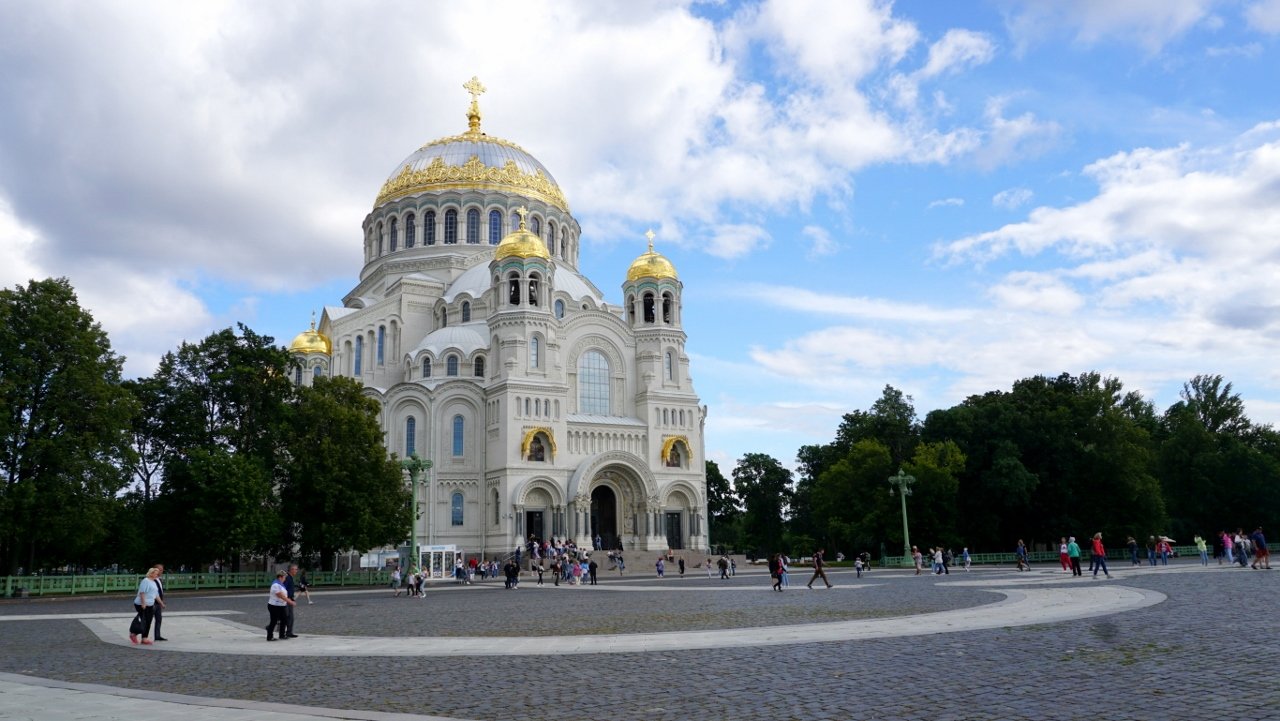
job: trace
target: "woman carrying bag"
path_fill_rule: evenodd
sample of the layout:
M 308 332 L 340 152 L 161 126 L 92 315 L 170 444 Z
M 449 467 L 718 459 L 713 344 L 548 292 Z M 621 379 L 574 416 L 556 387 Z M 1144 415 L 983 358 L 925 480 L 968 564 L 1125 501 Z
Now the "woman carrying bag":
M 134 606 L 137 612 L 130 628 L 130 641 L 135 644 L 139 643 L 139 636 L 143 645 L 150 645 L 154 642 L 148 638 L 150 632 L 156 606 L 164 609 L 164 603 L 159 598 L 159 587 L 156 581 L 160 573 L 158 567 L 152 567 L 140 582 L 137 593 L 134 599 Z

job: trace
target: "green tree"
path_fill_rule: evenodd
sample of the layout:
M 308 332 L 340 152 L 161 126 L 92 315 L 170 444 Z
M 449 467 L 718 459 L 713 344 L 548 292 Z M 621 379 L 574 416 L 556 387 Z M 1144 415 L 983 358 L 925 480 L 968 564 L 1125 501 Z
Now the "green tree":
M 281 510 L 286 521 L 288 545 L 296 544 L 303 559 L 318 558 L 327 568 L 337 550 L 366 549 L 402 541 L 408 536 L 411 518 L 409 490 L 398 462 L 388 458 L 378 420 L 379 403 L 363 394 L 362 385 L 346 377 L 316 378 L 313 386 L 300 388 L 293 408 L 287 443 L 288 457 L 286 479 L 281 488 Z
M 273 339 L 239 325 L 239 334 L 230 328 L 214 333 L 197 344 L 186 343 L 163 357 L 154 379 L 161 387 L 158 408 L 162 440 L 170 448 L 154 517 L 164 549 L 180 549 L 192 565 L 220 558 L 237 565 L 241 553 L 287 552 L 276 490 L 285 479 L 283 443 L 288 434 L 288 403 L 295 389 L 288 377 L 292 362 L 286 350 L 273 346 Z M 191 534 L 206 534 L 216 529 L 217 539 L 191 538 Z M 175 539 L 188 539 L 187 543 L 175 544 Z
M 81 560 L 103 539 L 114 497 L 125 481 L 120 469 L 131 406 L 120 386 L 121 359 L 111 349 L 107 334 L 81 306 L 68 280 L 61 278 L 30 282 L 26 285 L 0 291 L 0 401 L 4 408 L 0 421 L 0 552 L 11 574 L 22 564 L 29 570 Z
M 814 517 L 819 534 L 816 540 L 833 551 L 842 551 L 849 555 L 873 548 L 885 538 L 892 517 L 890 512 L 887 479 L 893 467 L 891 452 L 885 444 L 876 439 L 865 438 L 855 442 L 844 458 L 822 473 L 814 484 L 812 493 Z
M 742 530 L 744 544 L 758 555 L 764 555 L 781 549 L 784 529 L 784 512 L 788 504 L 792 488 L 792 473 L 779 462 L 767 454 L 749 453 L 742 457 L 733 471 L 734 490 L 743 503 Z

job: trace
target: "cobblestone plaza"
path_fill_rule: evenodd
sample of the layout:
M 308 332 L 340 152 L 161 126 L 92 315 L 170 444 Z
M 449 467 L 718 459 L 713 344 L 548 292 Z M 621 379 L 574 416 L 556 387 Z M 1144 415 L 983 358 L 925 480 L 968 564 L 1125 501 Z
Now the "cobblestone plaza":
M 395 596 L 383 589 L 318 591 L 297 609 L 298 639 L 269 645 L 264 641 L 265 593 L 170 596 L 163 629 L 170 641 L 147 648 L 128 644 L 128 598 L 73 598 L 0 605 L 0 719 L 198 718 L 509 719 L 1047 719 L 1280 719 L 1280 693 L 1268 674 L 1280 660 L 1273 623 L 1279 574 L 1181 561 L 1167 568 L 1113 569 L 1114 580 L 1075 579 L 1043 565 L 1028 573 L 984 569 L 936 577 L 895 570 L 832 573 L 833 588 L 808 591 L 806 574 L 794 573 L 786 593 L 771 592 L 767 575 L 751 568 L 724 582 L 697 572 L 657 580 L 651 575 L 605 576 L 598 587 L 537 586 L 527 577 L 515 592 L 496 581 L 432 587 L 422 600 Z

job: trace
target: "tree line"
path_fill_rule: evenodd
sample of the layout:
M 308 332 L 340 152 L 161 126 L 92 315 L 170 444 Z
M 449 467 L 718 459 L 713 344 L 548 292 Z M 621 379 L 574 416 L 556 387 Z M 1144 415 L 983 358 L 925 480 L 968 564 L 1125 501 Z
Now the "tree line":
M 9 574 L 64 567 L 91 568 L 118 564 L 137 569 L 161 560 L 172 567 L 198 567 L 219 560 L 234 570 L 242 556 L 258 554 L 305 560 L 327 568 L 337 551 L 370 548 L 405 540 L 410 522 L 410 500 L 398 462 L 388 457 L 378 419 L 379 406 L 350 378 L 317 378 L 310 388 L 294 384 L 296 365 L 287 351 L 241 324 L 166 353 L 151 377 L 122 380 L 123 359 L 112 350 L 107 334 L 81 306 L 67 279 L 47 279 L 0 291 L 0 395 L 6 411 L 0 420 L 0 556 Z
M 1188 544 L 1196 534 L 1212 539 L 1214 532 L 1258 525 L 1275 530 L 1280 522 L 1280 434 L 1273 427 L 1250 422 L 1239 395 L 1221 375 L 1197 375 L 1184 384 L 1178 401 L 1161 413 L 1137 392 L 1125 391 L 1121 380 L 1092 373 L 1036 376 L 1016 381 L 1010 391 L 989 391 L 918 419 L 911 397 L 888 385 L 868 410 L 845 413 L 832 442 L 800 447 L 795 474 L 769 455 L 752 453 L 740 458 L 729 482 L 714 462 L 706 462 L 713 542 L 760 554 L 776 551 L 803 554 L 824 546 L 831 552 L 901 555 L 903 545 L 900 499 L 890 495 L 889 477 L 900 470 L 916 479 L 907 503 L 911 538 L 917 546 L 969 547 L 973 551 L 1011 551 L 1018 540 L 1055 551 L 1062 535 L 1088 536 L 1100 530 L 1111 544 L 1163 534 Z

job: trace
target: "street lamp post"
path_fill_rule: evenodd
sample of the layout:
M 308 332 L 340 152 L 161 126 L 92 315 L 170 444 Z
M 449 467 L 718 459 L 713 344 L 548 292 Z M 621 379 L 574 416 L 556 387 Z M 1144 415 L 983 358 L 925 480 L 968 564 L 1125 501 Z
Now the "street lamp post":
M 903 550 L 903 566 L 909 566 L 913 565 L 909 535 L 906 504 L 906 497 L 912 493 L 911 486 L 916 480 L 913 476 L 907 475 L 900 468 L 897 474 L 888 478 L 890 486 L 890 495 L 899 495 L 901 499 L 904 541 Z
M 412 509 L 410 533 L 410 568 L 421 563 L 418 555 L 416 539 L 416 522 L 418 510 L 417 505 L 417 487 L 419 478 L 421 474 L 432 467 L 432 461 L 419 458 L 415 453 L 401 461 L 401 467 L 410 474 L 412 494 Z

